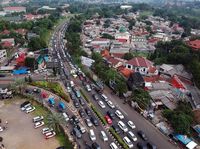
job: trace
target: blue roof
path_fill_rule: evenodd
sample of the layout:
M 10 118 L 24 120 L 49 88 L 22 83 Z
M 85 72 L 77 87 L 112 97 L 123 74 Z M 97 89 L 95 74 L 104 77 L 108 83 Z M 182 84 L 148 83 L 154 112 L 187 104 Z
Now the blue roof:
M 49 98 L 49 100 L 48 100 L 50 104 L 55 104 L 55 102 L 54 98 Z
M 184 135 L 177 134 L 173 136 L 182 143 L 186 145 L 187 144 L 192 141 L 191 139 Z
M 47 63 L 48 61 L 48 56 L 45 56 L 44 59 Z
M 15 75 L 23 74 L 27 74 L 27 72 L 28 74 L 27 69 L 22 69 L 18 70 L 13 70 L 12 74 L 13 73 Z
M 65 104 L 63 102 L 59 102 L 59 105 L 58 106 L 63 109 L 65 109 Z

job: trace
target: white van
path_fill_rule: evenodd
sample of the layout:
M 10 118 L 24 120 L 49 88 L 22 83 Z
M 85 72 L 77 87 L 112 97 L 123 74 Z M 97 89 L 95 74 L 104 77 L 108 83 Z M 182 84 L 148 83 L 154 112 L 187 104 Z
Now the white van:
M 89 136 L 92 141 L 95 141 L 96 139 L 95 133 L 94 133 L 93 129 L 90 129 L 89 132 Z
M 69 116 L 65 113 L 62 113 L 63 116 L 66 122 L 69 120 Z
M 102 140 L 104 141 L 108 141 L 108 138 L 105 132 L 103 131 L 100 132 Z
M 110 145 L 110 148 L 113 149 L 119 149 L 115 143 L 113 141 Z
M 101 94 L 101 98 L 105 101 L 107 102 L 108 101 L 108 97 L 104 94 Z
M 73 87 L 74 86 L 74 82 L 72 81 L 70 81 L 70 86 Z

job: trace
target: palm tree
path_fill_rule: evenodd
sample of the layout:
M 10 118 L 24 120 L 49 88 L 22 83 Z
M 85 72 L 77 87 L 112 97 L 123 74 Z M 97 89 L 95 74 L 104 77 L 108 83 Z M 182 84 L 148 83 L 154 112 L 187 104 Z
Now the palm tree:
M 54 113 L 52 114 L 48 114 L 46 118 L 47 120 L 47 126 L 50 128 L 52 128 L 58 132 L 60 132 L 60 125 L 61 125 L 65 124 L 65 120 L 63 116 L 61 115 L 63 114 L 58 113 Z

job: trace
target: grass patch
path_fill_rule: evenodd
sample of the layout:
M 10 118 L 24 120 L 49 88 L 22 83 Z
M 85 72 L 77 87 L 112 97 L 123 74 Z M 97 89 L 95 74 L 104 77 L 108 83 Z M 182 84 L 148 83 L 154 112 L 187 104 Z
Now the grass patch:
M 67 102 L 71 101 L 70 100 L 68 96 L 64 91 L 60 84 L 57 82 L 53 82 L 41 81 L 38 81 L 30 83 L 31 85 L 39 87 L 50 91 L 59 96 Z
M 80 92 L 84 98 L 87 102 L 87 103 L 91 103 L 90 102 L 88 98 L 85 94 L 81 88 L 80 91 Z
M 91 104 L 91 107 L 94 112 L 101 121 L 103 124 L 104 125 L 106 125 L 107 122 L 106 121 L 101 113 L 96 109 L 94 105 Z

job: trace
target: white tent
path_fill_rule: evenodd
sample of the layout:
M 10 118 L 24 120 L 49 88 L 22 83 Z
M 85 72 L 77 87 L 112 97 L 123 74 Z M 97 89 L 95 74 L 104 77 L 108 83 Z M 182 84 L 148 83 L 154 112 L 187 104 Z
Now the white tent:
M 189 149 L 194 149 L 197 145 L 194 141 L 190 141 L 192 142 L 190 142 L 185 146 Z

